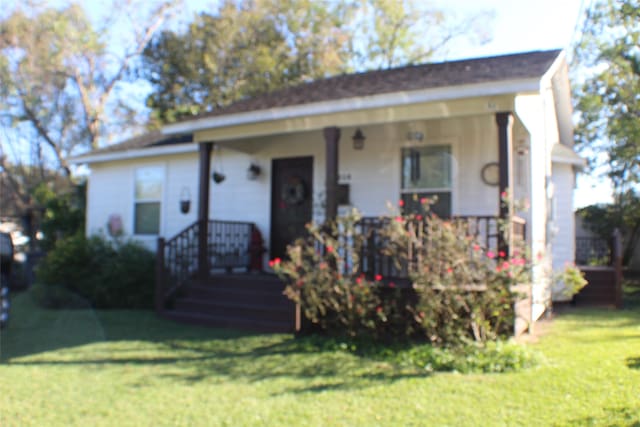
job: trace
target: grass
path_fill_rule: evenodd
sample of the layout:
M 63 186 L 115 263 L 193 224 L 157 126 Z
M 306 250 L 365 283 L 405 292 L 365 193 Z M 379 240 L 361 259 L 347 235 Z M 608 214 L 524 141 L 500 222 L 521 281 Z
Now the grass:
M 425 373 L 338 350 L 319 351 L 301 345 L 289 335 L 255 335 L 186 326 L 158 319 L 153 313 L 142 311 L 41 310 L 35 306 L 27 292 L 15 297 L 11 323 L 0 337 L 0 426 L 261 426 L 351 426 L 447 426 L 579 426 L 590 425 L 617 426 L 640 426 L 640 310 L 576 310 L 557 317 L 537 343 L 528 344 L 545 357 L 538 367 L 512 373 L 488 374 Z

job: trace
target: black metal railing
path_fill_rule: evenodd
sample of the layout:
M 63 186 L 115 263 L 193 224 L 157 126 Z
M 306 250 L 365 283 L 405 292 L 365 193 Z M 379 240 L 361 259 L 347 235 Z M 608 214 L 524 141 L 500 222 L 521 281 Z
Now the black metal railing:
M 156 256 L 156 281 L 155 302 L 156 310 L 162 310 L 167 300 L 191 277 L 197 272 L 198 266 L 198 239 L 200 227 L 198 221 L 189 226 L 172 238 L 166 241 L 159 237 Z
M 208 230 L 208 255 L 210 272 L 214 272 L 222 269 L 230 271 L 236 268 L 249 268 L 250 258 L 249 246 L 255 224 L 247 222 L 210 220 Z
M 156 296 L 155 304 L 157 310 L 162 310 L 170 298 L 190 279 L 198 273 L 199 238 L 201 229 L 200 222 L 196 221 L 172 238 L 166 241 L 162 238 L 158 239 L 156 267 Z M 210 273 L 223 269 L 229 271 L 235 268 L 250 268 L 250 248 L 252 234 L 255 224 L 247 222 L 208 220 L 208 226 L 206 258 Z
M 406 279 L 409 275 L 409 270 L 414 267 L 407 264 L 399 264 L 397 260 L 385 253 L 384 248 L 388 248 L 389 240 L 381 231 L 394 218 L 384 217 L 362 217 L 356 226 L 355 231 L 358 236 L 344 237 L 350 241 L 341 242 L 342 246 L 348 246 L 356 244 L 356 248 L 358 261 L 357 270 L 361 273 L 370 278 L 380 275 L 385 278 L 398 279 Z M 501 233 L 500 218 L 492 216 L 458 216 L 450 219 L 456 226 L 465 229 L 468 236 L 472 236 L 485 250 L 490 250 L 497 253 Z M 514 217 L 512 223 L 513 241 L 525 241 L 526 231 L 526 222 L 518 217 Z M 421 227 L 426 233 L 426 222 L 422 220 L 413 220 L 411 227 Z M 406 248 L 409 258 L 414 266 L 420 264 L 420 260 L 410 254 L 413 248 Z M 344 268 L 345 272 L 353 266 L 353 260 L 346 258 Z

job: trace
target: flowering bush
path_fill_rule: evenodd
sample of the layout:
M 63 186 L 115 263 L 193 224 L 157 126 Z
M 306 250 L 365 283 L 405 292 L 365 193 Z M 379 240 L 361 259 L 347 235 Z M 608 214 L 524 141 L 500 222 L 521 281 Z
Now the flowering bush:
M 511 259 L 505 252 L 497 252 L 484 248 L 475 236 L 468 233 L 468 223 L 464 220 L 445 220 L 428 213 L 429 200 L 424 199 L 422 203 L 426 213 L 398 216 L 383 231 L 389 243 L 383 250 L 397 262 L 409 265 L 409 275 L 417 297 L 415 305 L 409 308 L 427 339 L 433 343 L 446 344 L 456 343 L 470 339 L 483 342 L 511 332 L 514 319 L 513 307 L 516 297 L 512 286 L 528 280 L 529 263 L 522 249 L 514 249 Z
M 363 246 L 364 236 L 356 231 L 356 227 L 360 218 L 355 212 L 351 215 L 342 217 L 334 224 L 321 227 L 308 225 L 308 236 L 298 240 L 288 247 L 288 260 L 284 261 L 278 258 L 271 260 L 269 264 L 279 276 L 286 280 L 287 286 L 284 292 L 290 299 L 299 304 L 306 319 L 331 335 L 366 336 L 378 338 L 389 335 L 402 314 L 398 306 L 398 292 L 393 283 L 383 284 L 382 277 L 378 275 L 369 280 L 359 271 L 360 251 Z
M 376 250 L 390 259 L 399 273 L 404 271 L 413 287 L 399 290 L 395 284 L 380 275 L 366 276 L 360 271 L 360 255 L 368 237 L 358 227 L 359 216 L 355 214 L 341 218 L 332 226 L 308 226 L 309 236 L 288 246 L 288 260 L 273 259 L 269 265 L 287 282 L 286 295 L 300 305 L 305 318 L 331 334 L 346 334 L 352 337 L 366 335 L 379 339 L 388 337 L 407 338 L 418 334 L 433 343 L 445 345 L 471 340 L 482 342 L 512 333 L 516 295 L 512 286 L 529 280 L 529 262 L 522 249 L 514 249 L 511 256 L 484 248 L 475 236 L 468 233 L 468 224 L 462 220 L 443 220 L 429 213 L 429 200 L 423 200 L 424 214 L 398 215 L 382 222 Z

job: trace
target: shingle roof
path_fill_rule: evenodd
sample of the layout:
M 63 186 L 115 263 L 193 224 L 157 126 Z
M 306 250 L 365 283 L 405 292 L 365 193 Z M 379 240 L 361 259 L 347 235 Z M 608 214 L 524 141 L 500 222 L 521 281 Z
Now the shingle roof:
M 89 155 L 104 154 L 108 153 L 153 147 L 168 145 L 183 144 L 193 142 L 193 134 L 175 135 L 165 135 L 158 131 L 154 131 L 128 139 L 118 143 L 94 150 L 86 154 Z
M 196 116 L 186 117 L 181 121 L 188 121 L 206 117 L 213 117 L 280 107 L 294 106 L 315 102 L 326 101 L 396 92 L 445 87 L 469 84 L 495 82 L 518 79 L 539 78 L 548 70 L 553 62 L 560 55 L 560 50 L 550 50 L 436 63 L 406 66 L 398 68 L 340 75 L 283 89 L 252 98 L 242 100 L 223 108 Z M 193 141 L 192 134 L 180 135 L 165 135 L 156 131 L 87 153 L 93 155 L 165 145 L 188 143 Z
M 414 65 L 391 69 L 341 75 L 286 88 L 259 96 L 239 101 L 226 107 L 191 117 L 185 117 L 182 121 L 281 107 L 300 105 L 308 103 L 375 95 L 387 93 L 482 83 L 531 78 L 541 78 L 562 51 L 558 50 L 548 50 L 445 62 Z

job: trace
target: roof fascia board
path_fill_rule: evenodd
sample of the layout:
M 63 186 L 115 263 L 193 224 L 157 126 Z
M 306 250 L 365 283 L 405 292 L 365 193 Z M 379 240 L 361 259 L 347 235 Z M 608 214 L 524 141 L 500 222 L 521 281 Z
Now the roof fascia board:
M 167 135 L 193 132 L 224 127 L 318 115 L 376 108 L 386 108 L 401 105 L 458 99 L 521 93 L 540 92 L 540 78 L 530 78 L 529 79 L 507 80 L 414 91 L 408 91 L 333 100 L 276 108 L 265 109 L 233 114 L 202 118 L 163 126 L 162 133 Z
M 350 127 L 395 123 L 405 121 L 442 119 L 480 114 L 490 114 L 499 111 L 514 111 L 513 95 L 501 95 L 482 98 L 466 98 L 444 101 L 399 105 L 390 107 L 351 111 L 261 122 L 232 126 L 213 128 L 193 133 L 194 139 L 198 142 L 214 141 L 218 142 L 261 137 L 271 135 L 315 131 L 331 126 L 336 126 L 345 128 Z
M 184 144 L 152 147 L 110 152 L 97 154 L 90 154 L 78 156 L 70 159 L 70 164 L 85 164 L 96 163 L 120 160 L 135 159 L 144 157 L 159 156 L 197 152 L 199 147 L 194 143 L 182 143 Z

